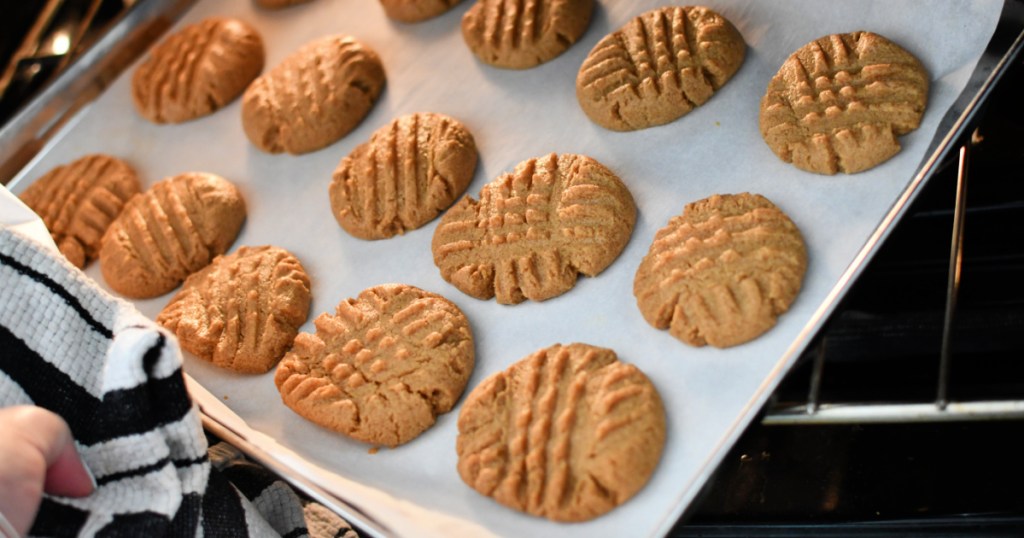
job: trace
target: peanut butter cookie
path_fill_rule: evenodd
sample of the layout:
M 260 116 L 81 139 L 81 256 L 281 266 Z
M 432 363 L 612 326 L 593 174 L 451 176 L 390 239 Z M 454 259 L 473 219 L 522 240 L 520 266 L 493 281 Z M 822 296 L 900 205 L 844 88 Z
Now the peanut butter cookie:
M 113 220 L 119 215 L 127 200 L 141 191 L 141 184 L 135 172 L 126 162 L 111 156 L 93 153 L 66 165 L 59 166 L 49 171 L 30 185 L 20 196 L 21 200 L 40 216 L 60 250 L 71 263 L 80 268 L 97 257 L 102 236 Z
M 253 3 L 265 9 L 282 9 L 293 5 L 306 3 L 313 0 L 253 0 Z
M 822 174 L 855 173 L 869 169 L 893 157 L 901 149 L 897 137 L 917 129 L 927 104 L 929 84 L 928 75 L 919 60 L 898 45 L 879 35 L 864 31 L 844 34 L 834 34 L 813 41 L 792 54 L 769 83 L 760 106 L 760 131 L 766 143 L 779 158 L 803 170 Z
M 216 257 L 210 265 L 188 277 L 180 290 L 157 316 L 156 321 L 175 333 L 182 347 L 198 357 L 221 367 L 244 373 L 264 373 L 271 369 L 291 346 L 300 326 L 306 321 L 311 300 L 310 281 L 302 265 L 296 257 L 283 249 L 271 246 L 243 247 L 231 254 Z
M 413 23 L 423 21 L 440 15 L 448 11 L 462 0 L 380 0 L 381 5 L 390 19 L 406 23 Z
M 132 198 L 103 235 L 99 257 L 102 276 L 114 291 L 131 298 L 150 298 L 169 292 L 193 273 L 205 267 L 217 256 L 227 251 L 240 231 L 246 215 L 245 204 L 236 186 L 223 178 L 209 173 L 191 172 L 164 179 L 145 192 Z
M 521 162 L 512 173 L 506 173 L 482 188 L 479 202 L 466 196 L 446 212 L 435 231 L 432 243 L 433 258 L 443 278 L 468 295 L 482 299 L 497 298 L 498 303 L 515 304 L 527 300 L 542 301 L 564 293 L 574 286 L 579 272 L 591 277 L 599 274 L 616 259 L 629 240 L 636 218 L 636 208 L 630 192 L 614 173 L 590 157 L 570 154 L 550 155 Z
M 724 17 L 712 10 L 698 6 L 668 6 L 643 13 L 598 42 L 581 65 L 576 82 L 577 98 L 583 110 L 592 121 L 608 129 L 619 131 L 637 130 L 671 122 L 706 102 L 731 79 L 743 62 L 746 46 L 737 29 Z
M 467 46 L 481 61 L 497 67 L 519 69 L 526 69 L 549 61 L 562 54 L 581 37 L 589 25 L 595 0 L 478 0 L 462 18 L 462 33 Z
M 339 224 L 353 236 L 365 239 L 383 239 L 421 227 L 451 205 L 465 190 L 472 180 L 478 158 L 475 142 L 470 132 L 458 121 L 445 115 L 429 113 L 417 113 L 401 117 L 376 131 L 368 141 L 355 148 L 351 154 L 343 159 L 335 171 L 329 188 L 330 200 L 334 215 Z
M 438 415 L 448 412 L 462 394 L 474 365 L 474 345 L 468 321 L 459 308 L 443 297 L 409 285 L 387 284 L 364 290 L 357 298 L 341 301 L 334 315 L 324 313 L 315 320 L 316 334 L 301 333 L 296 337 L 293 348 L 278 365 L 274 380 L 285 404 L 298 414 L 315 423 L 363 442 L 394 447 L 412 440 L 434 424 Z
M 673 217 L 665 227 L 658 231 L 648 253 L 642 261 L 635 275 L 634 292 L 640 310 L 647 322 L 658 329 L 666 329 L 679 340 L 694 346 L 710 345 L 722 348 L 737 345 L 752 340 L 774 326 L 779 315 L 786 312 L 800 290 L 807 265 L 806 247 L 799 231 L 789 217 L 763 196 L 745 193 L 736 195 L 716 195 L 687 205 L 680 216 Z
M 358 125 L 376 103 L 385 83 L 385 73 L 380 58 L 375 51 L 350 36 L 336 35 L 318 39 L 303 46 L 268 72 L 256 79 L 244 92 L 242 106 L 242 124 L 247 137 L 257 148 L 270 153 L 302 154 L 322 148 L 340 139 Z
M 151 50 L 149 57 L 137 68 L 132 78 L 131 91 L 136 108 L 143 117 L 155 123 L 179 123 L 213 113 L 238 97 L 264 68 L 264 47 L 259 33 L 249 25 L 236 19 L 213 17 L 185 27 L 170 36 Z
M 552 520 L 573 522 L 594 519 L 627 501 L 646 484 L 660 460 L 666 437 L 665 411 L 659 394 L 647 377 L 637 367 L 620 362 L 612 350 L 578 343 L 566 346 L 556 345 L 536 352 L 485 380 L 468 395 L 459 415 L 457 445 L 459 475 L 470 487 L 508 507 Z

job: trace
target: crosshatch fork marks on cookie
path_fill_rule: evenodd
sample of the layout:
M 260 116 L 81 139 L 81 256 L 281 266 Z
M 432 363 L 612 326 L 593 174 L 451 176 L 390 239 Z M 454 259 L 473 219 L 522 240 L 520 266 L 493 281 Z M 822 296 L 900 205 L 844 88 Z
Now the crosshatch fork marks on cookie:
M 52 169 L 30 185 L 19 197 L 38 214 L 46 225 L 59 249 L 71 263 L 81 268 L 98 255 L 101 239 L 107 228 L 121 212 L 127 200 L 141 191 L 141 184 L 134 170 L 126 162 L 112 156 L 101 154 L 89 154 L 70 163 Z
M 256 79 L 246 90 L 242 99 L 242 121 L 245 134 L 256 147 L 270 153 L 302 154 L 322 148 L 342 138 L 358 125 L 374 105 L 384 86 L 386 77 L 381 59 L 373 49 L 353 37 L 345 35 L 331 35 L 305 44 L 269 71 Z
M 619 361 L 612 350 L 583 344 L 557 345 L 536 352 L 485 380 L 468 396 L 459 415 L 457 444 L 459 474 L 469 486 L 511 508 L 558 521 L 582 521 L 597 517 L 631 498 L 646 482 L 659 461 L 665 438 L 665 416 L 660 397 L 651 382 L 634 366 Z
M 210 265 L 189 277 L 181 289 L 158 315 L 156 321 L 176 334 L 183 347 L 197 356 L 218 366 L 245 373 L 264 373 L 273 367 L 291 345 L 301 325 L 306 321 L 311 300 L 309 279 L 299 260 L 284 249 L 271 246 L 242 247 L 230 255 L 217 257 Z
M 892 157 L 901 149 L 897 137 L 918 128 L 927 102 L 929 82 L 925 69 L 914 56 L 886 38 L 869 32 L 855 32 L 827 36 L 809 43 L 789 57 L 769 84 L 761 105 L 760 128 L 765 141 L 780 158 L 802 169 L 823 174 L 854 173 L 868 169 Z
M 635 276 L 634 291 L 639 309 L 649 324 L 660 329 L 668 329 L 673 336 L 690 345 L 728 347 L 751 340 L 774 326 L 777 316 L 786 311 L 800 290 L 807 263 L 806 248 L 799 230 L 785 214 L 763 196 L 744 193 L 737 195 L 717 195 L 687 205 L 682 214 L 673 218 L 656 235 L 648 253 L 642 261 Z
M 637 16 L 620 29 L 603 38 L 592 50 L 582 64 L 577 77 L 577 96 L 582 108 L 593 121 L 609 129 L 624 131 L 640 129 L 671 122 L 704 103 L 734 75 L 742 63 L 745 53 L 745 45 L 741 35 L 729 21 L 714 11 L 701 7 L 663 7 Z
M 284 402 L 298 414 L 320 425 L 364 442 L 394 446 L 408 442 L 434 424 L 437 415 L 448 412 L 462 394 L 474 364 L 474 346 L 468 321 L 457 306 L 441 296 L 408 285 L 390 284 L 364 290 L 357 298 L 341 301 L 334 315 L 324 313 L 314 320 L 316 334 L 300 333 L 277 369 L 275 381 Z
M 479 202 L 466 196 L 445 213 L 434 234 L 432 251 L 443 278 L 467 294 L 482 299 L 497 298 L 498 303 L 515 304 L 527 299 L 541 301 L 564 293 L 574 286 L 579 272 L 594 277 L 611 264 L 629 241 L 636 218 L 635 204 L 627 188 L 615 174 L 593 159 L 582 155 L 550 155 L 521 162 L 513 172 L 502 175 L 481 190 Z

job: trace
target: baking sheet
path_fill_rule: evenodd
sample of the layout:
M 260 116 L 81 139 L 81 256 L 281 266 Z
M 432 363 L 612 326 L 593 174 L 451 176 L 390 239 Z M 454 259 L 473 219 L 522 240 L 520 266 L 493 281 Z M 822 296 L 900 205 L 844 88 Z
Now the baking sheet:
M 181 21 L 181 25 L 214 15 L 234 16 L 253 24 L 265 38 L 268 69 L 307 41 L 332 33 L 352 34 L 379 52 L 389 79 L 380 101 L 357 129 L 342 140 L 318 152 L 299 156 L 262 154 L 242 134 L 239 101 L 213 115 L 180 125 L 150 125 L 130 106 L 130 69 L 78 117 L 10 184 L 15 193 L 49 169 L 91 152 L 106 152 L 129 160 L 146 184 L 192 169 L 217 173 L 238 184 L 246 198 L 249 217 L 234 247 L 275 243 L 300 257 L 312 278 L 314 299 L 306 329 L 312 331 L 312 319 L 369 286 L 399 281 L 447 296 L 468 315 L 476 340 L 477 363 L 468 388 L 535 350 L 556 343 L 584 342 L 615 349 L 623 360 L 637 364 L 659 388 L 668 412 L 668 439 L 664 456 L 650 483 L 628 503 L 593 522 L 566 525 L 522 515 L 500 506 L 462 484 L 455 470 L 456 409 L 408 445 L 371 454 L 367 446 L 311 425 L 281 404 L 270 373 L 258 376 L 235 375 L 186 356 L 186 371 L 212 395 L 203 409 L 230 423 L 232 412 L 256 432 L 249 440 L 358 509 L 390 535 L 659 535 L 667 532 L 805 344 L 806 334 L 851 263 L 910 182 L 942 117 L 965 85 L 999 18 L 1001 1 L 935 2 L 706 2 L 735 23 L 748 45 L 746 60 L 736 76 L 706 104 L 670 125 L 629 133 L 609 132 L 588 121 L 576 102 L 574 87 L 578 67 L 594 43 L 639 13 L 663 4 L 650 0 L 600 1 L 588 32 L 571 50 L 547 64 L 525 71 L 504 71 L 479 63 L 462 42 L 458 21 L 472 2 L 466 1 L 444 16 L 411 26 L 387 21 L 378 3 L 370 0 L 320 0 L 275 12 L 257 10 L 249 0 L 201 0 Z M 431 259 L 430 242 L 436 223 L 387 241 L 368 242 L 349 237 L 333 220 L 327 194 L 331 173 L 341 158 L 396 116 L 419 111 L 441 112 L 459 118 L 474 133 L 482 159 L 467 193 L 476 197 L 480 187 L 523 160 L 552 152 L 589 154 L 616 172 L 630 189 L 638 205 L 637 227 L 622 256 L 597 278 L 582 278 L 568 294 L 545 302 L 505 306 L 469 298 L 442 280 Z M 753 342 L 724 350 L 689 347 L 645 324 L 632 296 L 632 278 L 656 231 L 689 202 L 714 194 L 747 191 L 763 194 L 788 213 L 801 230 L 808 245 L 809 267 L 800 296 L 774 329 Z M 903 151 L 884 165 L 854 176 L 827 177 L 802 172 L 778 160 L 760 138 L 757 123 L 759 100 L 770 77 L 793 50 L 822 35 L 865 29 L 887 36 L 919 57 L 931 76 L 930 102 L 920 129 L 902 138 Z M 135 302 L 146 315 L 155 316 L 169 297 Z M 86 270 L 102 284 L 97 263 Z

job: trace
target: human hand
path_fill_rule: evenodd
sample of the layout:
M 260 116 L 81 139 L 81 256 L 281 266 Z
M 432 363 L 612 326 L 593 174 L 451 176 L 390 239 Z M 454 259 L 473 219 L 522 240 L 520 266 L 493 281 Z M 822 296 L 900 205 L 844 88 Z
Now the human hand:
M 0 517 L 6 517 L 14 530 L 23 535 L 28 532 L 36 516 L 44 493 L 61 496 L 80 497 L 91 494 L 95 488 L 94 480 L 79 457 L 68 425 L 59 415 L 37 406 L 14 406 L 0 409 Z

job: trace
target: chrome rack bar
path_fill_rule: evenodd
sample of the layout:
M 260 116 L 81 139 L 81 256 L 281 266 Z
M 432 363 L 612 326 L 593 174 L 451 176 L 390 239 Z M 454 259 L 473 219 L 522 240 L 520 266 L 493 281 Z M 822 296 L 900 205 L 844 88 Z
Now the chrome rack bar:
M 807 413 L 805 405 L 797 405 L 773 409 L 761 422 L 766 425 L 815 425 L 838 424 L 883 423 L 909 423 L 978 420 L 1024 419 L 1024 401 L 1014 400 L 996 401 L 950 402 L 945 409 L 940 409 L 933 403 L 859 404 L 820 404 L 818 410 L 812 414 Z
M 949 371 L 952 354 L 952 338 L 953 326 L 962 273 L 964 224 L 966 213 L 966 195 L 970 142 L 961 146 L 959 153 L 959 158 L 953 226 L 950 249 L 948 279 L 940 355 L 936 405 L 937 409 L 942 411 L 947 409 L 949 402 L 948 397 Z
M 827 339 L 822 337 L 815 351 L 812 374 L 808 394 L 808 400 L 805 411 L 809 414 L 814 414 L 819 410 L 820 404 L 820 391 L 825 361 L 826 353 Z

